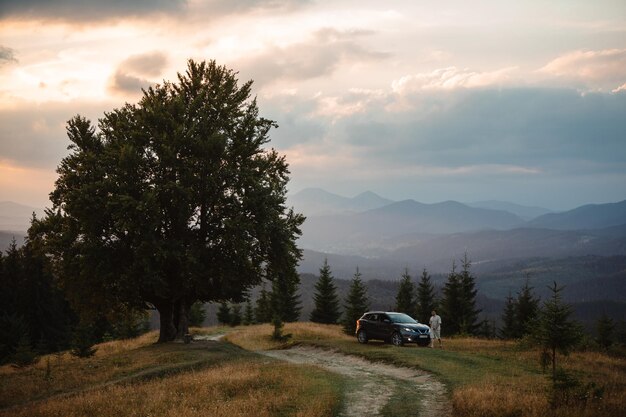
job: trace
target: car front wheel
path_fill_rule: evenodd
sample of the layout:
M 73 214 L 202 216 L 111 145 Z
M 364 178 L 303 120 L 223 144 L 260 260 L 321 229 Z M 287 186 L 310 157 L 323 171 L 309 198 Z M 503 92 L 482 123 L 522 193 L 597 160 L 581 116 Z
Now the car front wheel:
M 395 346 L 402 346 L 403 344 L 403 339 L 401 334 L 397 332 L 393 334 L 391 338 L 391 343 Z
M 366 333 L 365 330 L 359 330 L 357 334 L 357 338 L 359 342 L 360 343 L 364 344 L 368 342 L 368 338 Z

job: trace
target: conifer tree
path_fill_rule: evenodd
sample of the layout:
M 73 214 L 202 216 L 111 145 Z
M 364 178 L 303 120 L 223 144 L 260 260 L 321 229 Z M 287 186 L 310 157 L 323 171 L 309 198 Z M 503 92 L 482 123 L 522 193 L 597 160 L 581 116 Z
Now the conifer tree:
M 272 320 L 273 316 L 270 299 L 270 296 L 265 287 L 265 284 L 263 284 L 259 297 L 256 302 L 256 306 L 255 311 L 256 322 L 261 323 L 268 323 Z
M 499 332 L 500 336 L 504 339 L 511 339 L 517 337 L 517 331 L 518 327 L 516 313 L 517 308 L 515 299 L 514 299 L 509 291 L 502 317 L 503 326 Z
M 432 284 L 430 275 L 424 267 L 417 289 L 417 293 L 415 319 L 421 322 L 428 323 L 432 312 L 436 307 L 434 286 Z
M 231 314 L 229 305 L 225 302 L 221 302 L 217 314 L 217 319 L 219 323 L 225 325 L 230 324 L 231 320 Z
M 299 319 L 301 307 L 300 296 L 297 292 L 300 280 L 298 275 L 294 270 L 292 274 L 288 274 L 280 273 L 275 279 L 272 284 L 272 290 L 270 297 L 272 316 L 278 316 L 282 322 L 294 322 Z
M 599 318 L 596 324 L 596 328 L 598 336 L 596 340 L 601 347 L 606 350 L 612 345 L 613 341 L 613 334 L 615 329 L 615 325 L 613 320 L 604 312 Z
M 357 268 L 350 285 L 349 291 L 344 302 L 343 328 L 345 333 L 352 335 L 355 333 L 356 327 L 356 322 L 369 308 L 369 301 L 367 295 L 367 288 L 364 284 L 361 278 L 361 274 L 357 266 Z
M 409 315 L 413 313 L 415 309 L 415 297 L 414 299 L 415 288 L 410 276 L 406 267 L 402 276 L 396 297 L 395 311 L 404 313 Z
M 456 270 L 456 264 L 453 260 L 451 271 L 448 275 L 447 280 L 443 288 L 443 296 L 440 305 L 442 321 L 446 325 L 442 327 L 446 334 L 457 334 L 461 332 L 462 314 L 462 305 L 463 295 L 462 286 L 459 275 Z
M 251 301 L 248 299 L 246 303 L 245 311 L 244 313 L 243 324 L 246 325 L 251 325 L 255 323 L 254 310 Z
M 230 326 L 237 326 L 241 324 L 242 320 L 241 309 L 241 305 L 239 304 L 234 304 L 232 307 L 230 317 Z
M 309 318 L 313 322 L 329 324 L 336 324 L 340 318 L 339 301 L 337 294 L 337 289 L 334 283 L 334 279 L 326 258 L 323 266 L 320 270 L 320 276 L 315 286 L 314 303 L 314 308 Z
M 544 302 L 543 307 L 539 312 L 537 325 L 534 329 L 533 337 L 537 342 L 549 355 L 550 360 L 552 364 L 552 377 L 556 382 L 557 372 L 557 353 L 568 355 L 571 350 L 580 341 L 582 334 L 581 326 L 570 318 L 572 311 L 572 307 L 562 301 L 561 292 L 564 287 L 558 287 L 556 281 L 549 288 L 552 294 L 548 300 Z
M 514 334 L 514 338 L 521 338 L 529 333 L 536 320 L 539 309 L 539 299 L 534 296 L 533 289 L 529 284 L 529 278 L 527 275 L 525 284 L 518 294 L 515 304 L 516 310 L 515 314 L 516 318 L 516 326 Z
M 475 287 L 475 277 L 470 273 L 471 262 L 468 257 L 466 252 L 462 261 L 462 270 L 460 274 L 461 291 L 461 309 L 460 332 L 463 334 L 474 334 L 480 325 L 478 322 L 478 314 L 482 311 L 476 308 L 476 299 L 477 291 Z

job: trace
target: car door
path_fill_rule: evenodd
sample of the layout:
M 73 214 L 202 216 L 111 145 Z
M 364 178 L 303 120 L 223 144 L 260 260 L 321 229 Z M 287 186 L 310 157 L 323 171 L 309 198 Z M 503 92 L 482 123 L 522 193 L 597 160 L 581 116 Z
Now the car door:
M 378 325 L 377 323 L 379 338 L 386 340 L 390 338 L 393 332 L 392 322 L 389 317 L 385 314 L 379 314 Z
M 366 330 L 369 338 L 372 339 L 376 339 L 380 338 L 379 331 L 380 331 L 379 326 L 379 315 L 377 314 L 372 314 L 367 317 L 367 326 Z

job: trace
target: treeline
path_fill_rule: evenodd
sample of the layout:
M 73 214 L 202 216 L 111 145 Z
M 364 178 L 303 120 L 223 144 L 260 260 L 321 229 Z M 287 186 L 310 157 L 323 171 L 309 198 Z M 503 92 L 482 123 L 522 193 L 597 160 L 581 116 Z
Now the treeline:
M 415 280 L 405 269 L 397 286 L 394 304 L 389 303 L 387 308 L 408 314 L 421 322 L 428 323 L 432 310 L 436 310 L 443 320 L 443 336 L 468 335 L 487 338 L 514 339 L 527 339 L 533 343 L 547 305 L 554 301 L 555 287 L 548 288 L 550 296 L 543 301 L 537 296 L 528 276 L 520 290 L 506 298 L 498 323 L 492 318 L 488 320 L 477 305 L 476 278 L 472 271 L 472 265 L 467 255 L 459 261 L 460 268 L 455 261 L 442 286 L 436 288 L 426 267 Z M 331 269 L 326 260 L 320 269 L 313 291 L 313 309 L 308 317 L 302 319 L 321 323 L 342 324 L 347 334 L 354 334 L 356 320 L 372 305 L 368 287 L 357 268 L 347 290 L 343 291 L 344 296 L 340 297 L 336 286 L 344 281 L 334 279 Z M 222 304 L 218 313 L 218 322 L 232 325 L 239 324 L 269 323 L 276 316 L 287 322 L 300 320 L 301 301 L 295 285 L 285 294 L 281 296 L 262 288 L 255 302 L 249 300 L 245 305 L 232 305 Z M 572 305 L 562 301 L 563 289 L 557 285 L 559 308 L 563 307 L 566 314 L 565 321 L 575 323 L 579 332 L 573 332 L 582 344 L 605 349 L 617 345 L 626 345 L 626 325 L 623 320 L 614 320 L 604 313 L 596 315 L 593 328 L 583 332 L 578 322 L 572 318 Z M 276 306 L 291 314 L 277 314 L 274 310 Z
M 34 362 L 39 355 L 70 349 L 76 356 L 87 356 L 96 352 L 91 348 L 94 344 L 111 339 L 134 337 L 149 329 L 148 312 L 126 311 L 119 309 L 115 313 L 97 314 L 81 319 L 71 306 L 66 293 L 56 283 L 48 257 L 43 252 L 39 240 L 31 236 L 23 246 L 19 247 L 14 239 L 5 252 L 0 251 L 0 364 L 11 363 L 18 365 L 26 365 Z
M 428 272 L 425 268 L 416 287 L 407 269 L 403 275 L 396 296 L 395 311 L 403 312 L 427 323 L 432 309 L 439 309 L 446 324 L 446 335 L 461 334 L 477 334 L 482 324 L 479 320 L 480 311 L 476 306 L 476 297 L 475 278 L 470 271 L 471 263 L 466 255 L 462 261 L 460 271 L 453 265 L 442 292 L 442 299 L 436 299 L 436 291 Z M 328 324 L 342 324 L 346 333 L 354 334 L 356 322 L 370 307 L 370 299 L 367 286 L 357 267 L 344 299 L 339 298 L 335 278 L 326 259 L 316 282 L 313 297 L 314 307 L 307 319 L 313 322 Z M 254 306 L 249 299 L 244 305 L 221 303 L 216 317 L 220 323 L 229 325 L 267 323 L 277 318 L 285 322 L 292 322 L 300 320 L 301 301 L 298 293 L 298 281 L 282 292 L 275 281 L 271 292 L 262 288 Z

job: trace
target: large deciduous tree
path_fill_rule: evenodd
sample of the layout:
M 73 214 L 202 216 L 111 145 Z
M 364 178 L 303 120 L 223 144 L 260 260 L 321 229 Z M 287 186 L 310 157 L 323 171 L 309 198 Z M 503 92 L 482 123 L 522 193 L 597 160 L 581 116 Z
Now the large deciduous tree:
M 275 122 L 259 116 L 256 100 L 251 97 L 252 80 L 239 85 L 235 72 L 215 63 L 189 61 L 186 73 L 177 75 L 179 80 L 150 87 L 137 104 L 129 104 L 105 114 L 96 129 L 86 118 L 76 116 L 67 124 L 71 152 L 58 167 L 59 177 L 51 194 L 53 206 L 47 213 L 47 218 L 37 225 L 39 234 L 44 237 L 59 279 L 74 303 L 84 312 L 104 311 L 116 305 L 139 308 L 154 306 L 160 313 L 160 341 L 172 340 L 187 333 L 189 309 L 197 301 L 243 301 L 246 289 L 282 274 L 292 275 L 301 253 L 294 243 L 304 218 L 285 207 L 288 164 L 276 151 L 264 147 Z

